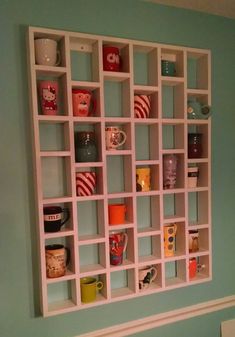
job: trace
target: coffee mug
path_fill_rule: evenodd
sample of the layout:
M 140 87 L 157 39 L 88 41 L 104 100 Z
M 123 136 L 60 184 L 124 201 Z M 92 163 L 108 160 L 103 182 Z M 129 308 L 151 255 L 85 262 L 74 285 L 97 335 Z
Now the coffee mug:
M 105 128 L 105 135 L 106 149 L 109 150 L 114 150 L 123 145 L 126 141 L 126 139 L 127 137 L 125 132 L 121 130 L 120 129 L 118 126 L 110 126 Z
M 198 167 L 188 167 L 188 188 L 193 188 L 197 187 L 197 183 L 199 172 L 199 171 Z
M 109 220 L 109 224 L 112 225 L 124 224 L 125 222 L 126 205 L 124 204 L 109 204 L 108 207 Z
M 97 289 L 98 291 L 101 290 L 103 287 L 103 282 L 101 281 L 97 281 L 95 278 L 91 277 L 85 277 L 80 279 L 81 298 L 81 300 L 83 303 L 87 303 L 95 301 L 96 299 Z
M 199 249 L 199 231 L 197 230 L 189 230 L 188 236 L 189 244 L 189 250 L 190 254 L 192 252 L 197 252 Z
M 150 182 L 150 168 L 137 168 L 136 171 L 136 191 L 141 191 L 143 192 L 150 191 L 151 187 Z
M 111 265 L 118 265 L 122 264 L 123 260 L 123 254 L 126 250 L 127 246 L 128 238 L 127 234 L 123 232 L 110 232 L 109 238 L 110 262 Z
M 44 231 L 47 232 L 56 232 L 60 231 L 61 227 L 70 219 L 69 209 L 65 208 L 63 209 L 59 206 L 46 206 L 43 208 L 44 226 Z
M 142 268 L 138 270 L 139 287 L 140 291 L 141 289 L 145 289 L 149 287 L 150 283 L 151 283 L 156 279 L 157 275 L 157 270 L 156 268 L 152 266 L 147 266 L 149 267 Z
M 72 92 L 73 113 L 74 116 L 86 117 L 93 114 L 95 112 L 96 108 L 96 100 L 92 97 L 92 93 L 90 91 L 83 89 L 73 89 Z
M 93 194 L 94 194 L 96 185 L 96 173 L 94 172 L 77 172 L 76 175 L 76 186 L 77 196 L 89 196 Z
M 162 60 L 161 63 L 161 68 L 162 76 L 175 76 L 176 74 L 175 66 L 175 62 L 170 61 L 166 60 Z
M 60 53 L 57 49 L 57 43 L 55 40 L 46 38 L 39 38 L 41 39 L 37 39 L 34 41 L 35 47 L 35 54 L 36 64 L 42 65 L 55 66 L 59 65 L 59 64 L 61 60 Z
M 164 249 L 165 257 L 167 257 L 174 256 L 175 246 L 175 240 L 177 229 L 177 225 L 175 224 L 171 224 L 169 225 L 165 225 L 164 228 Z
M 45 115 L 57 115 L 58 111 L 57 100 L 58 102 L 58 82 L 56 81 L 39 81 L 39 87 L 38 85 L 39 91 L 39 97 L 40 97 L 42 113 Z
M 135 95 L 134 98 L 134 107 L 135 117 L 138 118 L 148 118 L 150 114 L 151 102 L 151 97 L 147 95 Z
M 66 266 L 68 266 L 70 259 L 70 253 L 69 249 L 60 244 L 51 244 L 53 245 L 49 245 L 45 246 L 46 264 L 46 274 L 48 278 L 55 278 L 60 277 L 65 275 L 66 271 Z
M 103 48 L 103 69 L 106 71 L 116 71 L 116 72 L 120 71 L 120 66 L 121 60 L 119 50 L 119 48 L 112 46 L 104 45 Z
M 196 277 L 197 272 L 199 272 L 206 267 L 205 266 L 204 264 L 200 264 L 198 263 L 196 258 L 191 258 L 189 261 L 189 278 L 192 279 Z

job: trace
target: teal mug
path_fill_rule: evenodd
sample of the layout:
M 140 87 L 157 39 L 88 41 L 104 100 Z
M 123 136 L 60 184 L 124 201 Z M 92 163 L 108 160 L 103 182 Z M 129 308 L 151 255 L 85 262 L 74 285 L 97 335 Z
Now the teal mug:
M 162 60 L 161 63 L 161 68 L 162 76 L 175 76 L 176 74 L 175 66 L 175 62 L 170 61 L 166 60 Z

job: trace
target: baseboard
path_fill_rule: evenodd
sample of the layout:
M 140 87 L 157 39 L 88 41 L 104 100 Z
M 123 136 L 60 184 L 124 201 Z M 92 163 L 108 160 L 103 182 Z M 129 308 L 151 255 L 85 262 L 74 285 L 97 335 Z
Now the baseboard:
M 109 327 L 104 329 L 98 330 L 77 336 L 78 337 L 120 337 L 129 336 L 135 333 L 151 329 L 168 324 L 202 315 L 221 310 L 231 307 L 235 307 L 235 295 L 200 303 L 195 305 L 185 307 L 181 309 L 174 310 L 159 314 L 153 315 L 148 317 Z

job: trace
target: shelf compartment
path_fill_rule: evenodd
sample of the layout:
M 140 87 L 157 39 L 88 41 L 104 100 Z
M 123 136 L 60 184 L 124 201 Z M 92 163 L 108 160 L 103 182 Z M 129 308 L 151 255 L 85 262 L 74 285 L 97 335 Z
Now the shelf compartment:
M 118 265 L 114 265 L 110 264 L 110 268 L 112 269 L 116 269 L 118 270 L 124 268 L 129 268 L 129 266 L 135 263 L 135 255 L 133 246 L 134 247 L 135 246 L 134 239 L 134 229 L 132 228 L 126 228 L 121 230 L 117 228 L 114 226 L 109 226 L 109 234 L 111 235 L 119 233 L 126 233 L 127 235 L 127 243 L 126 250 L 127 251 L 123 252 L 123 259 L 122 263 Z
M 125 43 L 108 40 L 103 40 L 102 44 L 104 45 L 102 46 L 111 46 L 119 49 L 120 63 L 120 71 L 117 72 L 115 71 L 109 73 L 119 74 L 121 72 L 125 73 L 129 73 L 130 71 L 130 49 L 129 44 Z
M 124 138 L 126 134 L 126 140 L 123 145 L 116 147 L 118 148 L 107 149 L 107 145 L 106 148 L 107 154 L 109 153 L 118 152 L 121 150 L 129 150 L 129 152 L 132 148 L 132 144 L 131 139 L 132 141 L 131 132 L 131 123 L 129 122 L 124 121 L 124 122 L 119 120 L 113 121 L 113 120 L 105 123 L 105 128 L 109 128 L 113 127 L 118 128 L 117 131 L 114 131 L 113 130 L 114 134 L 110 135 L 114 141 L 112 144 L 115 144 L 115 140 L 117 143 L 123 143 L 121 142 L 125 139 Z M 119 130 L 121 131 L 121 136 L 120 134 L 118 135 L 117 136 L 117 140 L 115 139 L 115 132 L 118 134 L 118 129 Z M 111 132 L 111 130 L 109 129 L 110 131 L 107 132 Z M 124 133 L 123 135 L 122 133 L 123 131 Z M 110 139 L 107 137 L 106 135 L 107 139 Z
M 143 294 L 147 294 L 150 293 L 155 292 L 162 289 L 163 284 L 162 279 L 162 264 L 154 263 L 155 264 L 147 265 L 139 265 L 139 269 L 150 267 L 154 267 L 157 271 L 157 275 L 155 279 L 149 284 L 148 284 L 146 288 L 140 289 L 140 285 L 139 288 L 139 293 Z
M 162 93 L 162 118 L 169 119 L 183 119 L 184 117 L 184 113 L 185 109 L 184 104 L 184 83 L 180 82 L 173 82 L 172 84 L 172 78 L 170 82 L 165 79 L 163 80 Z
M 131 112 L 130 93 L 130 81 L 129 79 L 125 79 L 122 81 L 113 81 L 110 79 L 106 79 L 104 82 L 104 106 L 105 116 L 109 118 L 114 117 L 130 117 Z
M 159 170 L 159 165 L 152 165 L 149 164 L 145 165 L 136 165 L 136 169 L 137 171 L 138 169 L 142 169 L 145 171 L 138 171 L 138 175 L 136 171 L 136 191 L 138 195 L 145 194 L 147 194 L 152 191 L 159 191 L 160 187 L 160 183 L 159 181 L 160 177 Z M 145 172 L 146 170 L 144 169 L 149 169 L 149 175 Z M 147 191 L 148 187 L 149 185 L 149 191 L 148 189 Z
M 132 163 L 131 156 L 129 155 L 119 156 L 121 155 L 116 155 L 114 156 L 107 156 L 106 160 L 107 162 L 107 185 L 108 193 L 110 194 L 115 193 L 132 192 L 132 176 L 130 168 L 131 168 Z
M 184 164 L 185 166 L 184 154 L 176 153 L 175 152 L 176 159 L 177 157 L 176 172 L 175 184 L 174 188 L 166 188 L 170 185 L 167 186 L 168 182 L 168 179 L 172 177 L 168 174 L 167 175 L 168 172 L 167 167 L 168 169 L 167 157 L 165 157 L 168 154 L 163 155 L 163 168 L 164 172 L 166 172 L 166 176 L 163 177 L 164 181 L 163 180 L 162 182 L 162 186 L 164 190 L 164 193 L 172 193 L 177 191 L 177 189 L 183 189 L 185 185 L 185 181 Z M 164 186 L 164 182 L 166 183 L 166 187 L 165 189 Z M 164 164 L 165 160 L 166 162 L 166 164 Z M 172 153 L 167 153 L 170 154 Z
M 80 37 L 70 36 L 70 48 L 71 70 L 71 76 L 72 80 L 92 82 L 99 82 L 99 70 L 98 63 L 99 65 L 98 52 L 98 40 Z
M 82 201 L 77 203 L 78 226 L 78 237 L 79 241 L 86 240 L 88 235 L 92 239 L 97 239 L 105 237 L 105 232 L 104 225 L 105 221 L 104 216 L 104 200 L 91 200 L 89 201 Z
M 164 194 L 163 197 L 163 203 L 164 217 L 164 221 L 168 219 L 172 219 L 172 222 L 177 221 L 177 218 L 184 218 L 185 216 L 185 197 L 184 193 L 172 193 L 170 194 Z
M 148 45 L 143 46 L 135 44 L 133 46 L 134 75 L 134 84 L 139 85 L 144 85 L 157 86 L 158 84 L 157 80 L 158 78 L 158 49 L 153 47 L 154 46 L 146 46 Z
M 69 139 L 68 134 L 69 136 L 69 123 L 67 122 L 59 123 L 55 123 L 43 121 L 39 123 L 40 148 L 40 151 L 69 151 L 70 149 L 70 145 L 68 139 Z
M 142 233 L 152 231 L 156 231 L 160 230 L 160 203 L 159 196 L 141 196 L 137 197 L 137 223 L 138 233 Z
M 47 156 L 49 157 L 41 157 L 41 171 L 42 189 L 43 199 L 50 198 L 59 198 L 71 196 L 72 192 L 71 179 L 70 180 L 71 166 L 70 157 L 56 157 L 58 156 L 53 157 Z
M 135 270 L 133 269 L 128 269 L 124 270 L 116 271 L 111 272 L 110 276 L 111 284 L 111 298 L 128 297 L 135 294 L 136 289 L 135 288 Z
M 188 215 L 189 223 L 195 224 L 199 225 L 208 224 L 209 220 L 209 195 L 208 191 L 201 191 L 199 192 L 189 192 L 188 195 Z
M 148 125 L 142 124 L 144 125 L 136 124 L 135 127 L 135 153 L 136 159 L 137 161 L 148 160 L 158 160 L 159 158 L 159 127 L 157 123 L 155 124 Z
M 188 51 L 187 54 L 187 87 L 193 89 L 209 89 L 210 74 L 209 73 L 209 53 L 193 51 Z
M 161 61 L 165 60 L 166 61 L 173 62 L 175 65 L 175 72 L 174 77 L 178 78 L 183 77 L 185 76 L 184 71 L 184 51 L 182 50 L 170 48 L 162 48 L 161 51 Z M 165 75 L 163 78 L 166 77 Z
M 163 149 L 179 149 L 183 150 L 184 148 L 185 141 L 184 138 L 184 124 L 168 124 L 170 123 L 164 124 L 163 122 L 162 129 L 162 135 L 163 137 L 162 141 L 163 145 Z
M 87 307 L 95 305 L 104 303 L 107 299 L 107 279 L 106 274 L 102 273 L 100 274 L 92 274 L 88 276 L 96 279 L 97 282 L 102 282 L 103 284 L 103 285 L 102 289 L 98 290 L 97 288 L 96 292 L 96 296 L 95 300 L 90 302 L 84 303 L 82 301 L 80 297 L 81 305 Z M 80 285 L 80 296 L 82 291 Z
M 201 140 L 202 150 L 202 154 L 200 158 L 197 159 L 206 159 L 209 158 L 210 154 L 209 147 L 210 149 L 209 138 L 208 140 L 209 134 L 209 127 L 207 123 L 200 123 L 199 121 L 195 120 L 193 120 L 193 122 L 189 124 L 188 125 L 188 134 L 191 133 L 200 133 L 202 138 Z M 193 159 L 195 159 L 194 158 L 190 158 L 190 160 Z M 196 159 L 198 158 L 195 158 Z
M 210 233 L 209 232 L 209 228 L 202 228 L 198 227 L 197 229 L 193 229 L 194 231 L 197 230 L 198 232 L 198 246 L 199 248 L 197 252 L 190 252 L 190 255 L 197 255 L 200 253 L 208 252 L 210 247 L 209 238 Z M 188 242 L 189 240 L 189 233 L 188 235 Z M 191 230 L 191 228 L 188 229 Z
M 138 238 L 138 249 L 139 263 L 146 263 L 151 264 L 152 262 L 157 260 L 161 258 L 161 240 L 160 235 L 152 235 L 148 236 L 142 236 Z
M 81 245 L 79 247 L 79 259 L 80 271 L 83 275 L 84 277 L 85 273 L 86 273 L 90 272 L 89 276 L 93 271 L 93 274 L 98 272 L 101 273 L 106 267 L 105 249 L 105 245 L 104 242 L 102 243 L 87 244 Z
M 210 183 L 209 182 L 209 173 L 208 162 L 196 162 L 188 165 L 188 167 L 193 168 L 193 167 L 197 167 L 198 169 L 198 175 L 197 180 L 196 187 L 191 188 L 192 192 L 194 189 L 201 188 L 208 188 Z M 188 187 L 189 189 L 189 186 Z
M 150 101 L 150 107 L 149 116 L 146 118 L 136 118 L 137 122 L 139 119 L 139 122 L 144 121 L 146 120 L 144 119 L 155 119 L 159 118 L 159 94 L 156 88 L 155 90 L 149 88 L 149 90 L 147 89 L 148 87 L 145 88 L 141 86 L 135 86 L 134 89 L 134 96 L 137 95 L 143 95 L 148 96 L 148 97 Z M 135 100 L 134 102 L 134 109 L 135 107 Z
M 88 166 L 86 167 L 80 167 L 76 168 L 75 185 L 76 183 L 76 193 L 79 201 L 82 198 L 91 198 L 102 197 L 104 193 L 103 182 L 104 180 L 103 167 L 97 166 L 90 167 Z M 85 182 L 82 180 L 78 180 L 81 184 L 81 185 L 79 185 L 79 189 L 78 191 L 77 182 L 77 173 L 90 173 L 95 174 L 95 184 L 91 179 L 89 184 L 89 181 L 87 185 L 86 179 L 85 177 Z M 83 194 L 85 194 L 79 196 L 78 193 Z M 81 186 L 84 186 L 84 189 Z M 84 182 L 84 185 L 81 183 L 83 183 Z M 93 188 L 93 193 L 92 191 Z
M 202 282 L 204 279 L 205 281 L 211 278 L 211 264 L 210 260 L 211 260 L 209 255 L 206 254 L 204 255 L 194 257 L 196 258 L 197 265 L 202 266 L 196 273 L 196 276 L 192 278 L 189 278 L 190 284 L 191 282 L 193 283 Z M 189 266 L 189 261 L 188 264 Z
M 167 226 L 175 224 L 176 226 L 176 233 L 174 237 L 174 238 L 169 234 L 169 242 L 173 242 L 174 240 L 174 249 L 171 257 L 165 256 L 166 259 L 170 258 L 179 257 L 185 255 L 186 251 L 186 238 L 185 240 L 186 235 L 186 231 L 185 222 L 176 221 L 173 223 L 164 223 L 164 229 L 166 225 Z M 165 240 L 167 238 L 164 238 L 164 242 Z
M 116 204 L 125 205 L 125 219 L 124 223 L 118 224 L 109 224 L 109 229 L 112 230 L 120 229 L 120 226 L 121 224 L 124 229 L 126 224 L 127 225 L 133 226 L 134 215 L 133 212 L 133 200 L 132 196 L 130 197 L 124 196 L 121 198 L 109 198 L 108 201 L 108 205 Z
M 165 283 L 166 287 L 172 287 L 174 288 L 178 286 L 178 287 L 185 283 L 186 283 L 187 276 L 186 267 L 186 260 L 184 259 L 179 259 L 181 260 L 170 261 L 165 263 Z

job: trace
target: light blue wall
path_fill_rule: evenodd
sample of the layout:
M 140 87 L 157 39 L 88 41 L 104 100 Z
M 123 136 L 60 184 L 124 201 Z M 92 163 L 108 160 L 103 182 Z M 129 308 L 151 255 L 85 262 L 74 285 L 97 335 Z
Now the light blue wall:
M 134 0 L 40 0 L 0 0 L 0 127 L 1 133 L 0 152 L 1 156 L 0 183 L 1 188 L 0 211 L 1 230 L 0 235 L 0 337 L 72 337 L 88 331 L 201 302 L 235 294 L 235 266 L 234 262 L 235 250 L 235 206 L 235 137 L 234 133 L 235 119 L 234 89 L 235 85 L 235 20 L 231 20 L 184 10 L 180 10 Z M 39 316 L 38 283 L 34 218 L 33 185 L 33 178 L 27 84 L 27 75 L 25 41 L 26 30 L 29 25 L 115 36 L 134 39 L 160 42 L 212 49 L 212 97 L 213 107 L 212 136 L 212 156 L 213 182 L 212 186 L 213 248 L 213 282 L 126 301 L 91 309 L 45 319 Z M 137 336 L 172 336 L 179 337 L 189 335 L 187 332 L 193 324 L 192 337 L 219 337 L 219 322 L 223 319 L 235 317 L 234 308 L 222 312 L 209 315 L 209 327 L 202 328 L 207 321 L 207 316 L 161 328 Z

